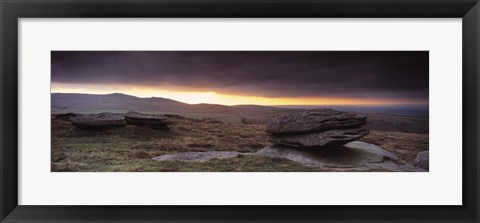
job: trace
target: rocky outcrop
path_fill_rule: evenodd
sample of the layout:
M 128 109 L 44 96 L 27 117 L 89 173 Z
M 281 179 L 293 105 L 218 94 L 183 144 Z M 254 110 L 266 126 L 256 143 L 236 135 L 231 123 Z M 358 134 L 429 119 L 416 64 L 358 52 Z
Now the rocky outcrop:
M 269 140 L 275 144 L 296 147 L 310 147 L 329 146 L 333 146 L 342 145 L 360 138 L 367 135 L 369 131 L 363 128 L 356 128 L 354 129 L 346 129 L 330 130 L 322 132 L 316 132 L 299 134 L 279 135 L 270 135 Z
M 310 147 L 310 148 L 317 147 L 335 146 L 342 145 L 346 143 L 354 141 L 368 135 L 369 131 L 363 126 L 367 123 L 367 119 L 365 115 L 337 111 L 330 109 L 314 109 L 303 112 L 294 113 L 271 119 L 266 126 L 266 131 L 270 133 L 269 138 L 272 143 L 276 144 L 301 148 Z
M 271 119 L 267 124 L 266 128 L 266 132 L 273 134 L 292 134 L 314 132 L 321 132 L 329 130 L 351 128 L 365 125 L 367 122 L 367 117 L 364 115 L 352 113 L 337 111 L 326 108 L 321 109 L 314 109 L 303 112 L 293 113 Z
M 105 113 L 100 114 L 78 115 L 74 116 L 69 119 L 72 124 L 79 128 L 97 130 L 102 130 L 108 128 L 112 128 L 125 126 L 126 124 L 124 116 L 119 114 Z
M 275 158 L 282 158 L 297 162 L 303 165 L 320 169 L 324 171 L 373 171 L 373 172 L 377 171 L 420 172 L 424 170 L 401 161 L 396 155 L 381 148 L 375 145 L 358 141 L 351 142 L 339 147 L 314 150 L 308 149 L 301 149 L 284 146 L 268 146 L 252 154 L 256 156 Z
M 371 171 L 419 172 L 425 170 L 407 163 L 399 159 L 396 155 L 381 148 L 375 145 L 359 141 L 355 141 L 369 134 L 369 130 L 364 127 L 367 122 L 366 116 L 360 114 L 336 111 L 331 109 L 316 109 L 303 112 L 289 114 L 275 118 L 269 121 L 266 126 L 266 130 L 269 135 L 269 139 L 273 144 L 252 154 L 256 156 L 287 159 L 309 167 L 316 168 L 323 171 L 336 171 L 340 172 L 351 171 Z
M 60 114 L 55 116 L 55 119 L 60 119 L 69 121 L 78 128 L 94 130 L 104 130 L 110 128 L 117 127 L 121 127 L 127 125 L 127 124 L 132 125 L 144 126 L 156 129 L 168 130 L 169 129 L 167 125 L 171 123 L 169 118 L 162 115 L 148 115 L 134 112 L 130 112 L 125 114 L 108 113 L 94 114 L 72 114 L 74 113 Z
M 417 155 L 414 161 L 413 160 L 413 165 L 420 168 L 427 170 L 429 170 L 429 151 L 425 151 L 417 153 Z
M 137 113 L 128 113 L 126 114 L 125 115 L 125 119 L 127 123 L 133 125 L 144 126 L 156 129 L 169 129 L 167 125 L 170 124 L 167 119 L 167 117 L 160 115 L 148 115 Z
M 302 149 L 284 146 L 268 146 L 261 149 L 254 153 L 242 153 L 235 151 L 217 151 L 195 152 L 184 152 L 169 154 L 152 158 L 153 160 L 162 161 L 206 162 L 212 159 L 224 159 L 235 158 L 240 155 L 287 159 L 309 167 L 315 168 L 321 171 L 352 172 L 360 171 L 381 172 L 387 171 L 402 172 L 421 172 L 425 170 L 404 162 L 394 154 L 383 149 L 375 145 L 358 141 L 354 141 L 339 147 L 333 148 L 327 148 L 319 150 L 306 149 Z
M 186 152 L 170 154 L 165 155 L 152 158 L 153 160 L 162 161 L 181 161 L 202 162 L 206 162 L 210 160 L 215 158 L 220 159 L 233 158 L 237 157 L 240 153 L 235 151 L 208 151 L 206 152 Z

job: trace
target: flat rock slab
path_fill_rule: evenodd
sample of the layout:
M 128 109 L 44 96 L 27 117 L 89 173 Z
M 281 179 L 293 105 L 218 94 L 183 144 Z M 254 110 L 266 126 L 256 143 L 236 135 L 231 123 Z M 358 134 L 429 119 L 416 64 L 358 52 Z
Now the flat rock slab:
M 266 132 L 273 134 L 290 134 L 295 133 L 318 132 L 335 129 L 340 129 L 365 125 L 367 122 L 367 117 L 364 115 L 353 113 L 337 111 L 326 108 L 321 109 L 314 109 L 302 112 L 288 114 L 271 119 L 266 126 Z
M 220 159 L 233 158 L 237 157 L 241 153 L 234 151 L 208 151 L 206 152 L 186 152 L 170 154 L 165 155 L 152 158 L 153 160 L 162 161 L 181 161 L 202 162 L 206 162 L 210 160 L 215 158 Z
M 153 128 L 164 129 L 168 129 L 167 125 L 170 124 L 165 116 L 161 115 L 151 115 L 135 113 L 128 113 L 124 115 L 127 123 L 129 124 L 136 125 L 147 126 Z
M 299 134 L 279 135 L 269 135 L 269 141 L 275 144 L 301 148 L 304 147 L 316 147 L 335 146 L 342 145 L 354 141 L 363 137 L 369 134 L 369 130 L 362 127 L 351 129 L 341 129 L 329 130 L 322 132 L 303 133 Z
M 69 119 L 72 124 L 79 128 L 89 129 L 96 130 L 101 130 L 106 128 L 117 127 L 121 127 L 125 125 L 126 125 L 125 119 L 123 115 L 108 113 L 102 113 L 100 114 L 78 115 L 74 116 Z
M 426 170 L 411 165 L 400 160 L 396 155 L 381 148 L 375 145 L 358 141 L 353 141 L 337 148 L 311 149 L 301 149 L 288 147 L 274 146 L 268 146 L 256 152 L 252 155 L 274 158 L 282 158 L 297 162 L 310 167 L 319 168 L 326 171 L 342 172 L 357 171 L 380 171 L 403 172 L 422 172 Z

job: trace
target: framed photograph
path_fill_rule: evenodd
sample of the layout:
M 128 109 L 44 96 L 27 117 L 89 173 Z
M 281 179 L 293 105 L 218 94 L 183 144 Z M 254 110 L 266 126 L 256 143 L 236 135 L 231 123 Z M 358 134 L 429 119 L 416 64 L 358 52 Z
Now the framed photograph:
M 418 0 L 403 2 L 385 0 L 373 1 L 181 1 L 101 1 L 79 0 L 49 1 L 5 1 L 1 2 L 1 100 L 0 127 L 1 163 L 0 210 L 1 222 L 278 222 L 479 222 L 479 148 L 478 139 L 479 37 L 480 7 L 477 1 L 436 1 Z

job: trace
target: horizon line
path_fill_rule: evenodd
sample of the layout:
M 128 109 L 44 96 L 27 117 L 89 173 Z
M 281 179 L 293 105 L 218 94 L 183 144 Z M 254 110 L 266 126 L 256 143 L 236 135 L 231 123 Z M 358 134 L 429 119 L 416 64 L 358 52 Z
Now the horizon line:
M 117 92 L 101 94 L 99 93 L 91 93 L 57 92 L 52 92 L 51 90 L 50 94 L 75 94 L 92 95 L 101 96 L 112 95 L 116 94 L 121 95 L 144 99 L 155 98 L 160 98 L 174 101 L 178 102 L 192 105 L 209 104 L 213 105 L 234 106 L 260 106 L 273 107 L 277 106 L 288 107 L 302 106 L 304 107 L 323 106 L 321 107 L 328 106 L 415 106 L 413 105 L 420 106 L 429 106 L 429 103 L 402 103 L 380 104 L 371 104 L 367 103 L 363 104 L 312 104 L 277 104 L 273 105 L 251 104 L 239 104 L 229 105 L 218 103 L 192 103 L 184 102 L 177 100 L 165 97 L 150 96 L 144 97 Z

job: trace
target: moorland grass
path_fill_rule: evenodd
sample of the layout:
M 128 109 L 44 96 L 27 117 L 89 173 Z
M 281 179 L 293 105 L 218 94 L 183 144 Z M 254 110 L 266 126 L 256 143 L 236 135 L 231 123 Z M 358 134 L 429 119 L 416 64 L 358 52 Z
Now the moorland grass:
M 179 171 L 186 172 L 190 171 L 221 172 L 227 171 L 246 172 L 252 171 L 259 172 L 282 171 L 315 171 L 315 170 L 285 159 L 267 158 L 244 155 L 230 159 L 214 159 L 207 162 L 157 161 L 150 159 L 153 157 L 177 152 L 200 151 L 236 151 L 246 153 L 254 152 L 269 144 L 263 126 L 259 125 L 251 125 L 208 123 L 193 119 L 186 118 L 178 120 L 172 120 L 171 131 L 156 130 L 144 127 L 131 126 L 103 131 L 93 131 L 77 129 L 67 121 L 61 120 L 52 120 L 52 142 L 51 165 L 52 171 L 63 171 L 110 172 L 117 171 L 122 172 L 137 171 L 152 172 L 163 171 L 174 172 Z
M 145 172 L 188 172 L 192 171 L 209 172 L 287 172 L 292 171 L 296 172 L 319 171 L 323 170 L 303 166 L 295 162 L 284 159 L 259 157 L 248 155 L 270 144 L 267 138 L 264 125 L 227 124 L 204 122 L 194 118 L 171 118 L 170 131 L 158 130 L 142 127 L 129 125 L 125 127 L 100 131 L 83 130 L 75 128 L 70 122 L 64 120 L 52 119 L 52 135 L 51 168 L 53 172 L 61 171 L 72 172 L 128 172 L 132 171 Z M 419 151 L 428 150 L 428 134 L 423 134 L 372 130 L 369 135 L 360 140 L 378 145 L 394 153 L 402 159 L 411 162 Z M 207 162 L 159 161 L 152 160 L 153 157 L 179 152 L 190 152 L 192 151 L 238 151 L 246 154 L 235 158 L 227 159 L 213 159 Z

